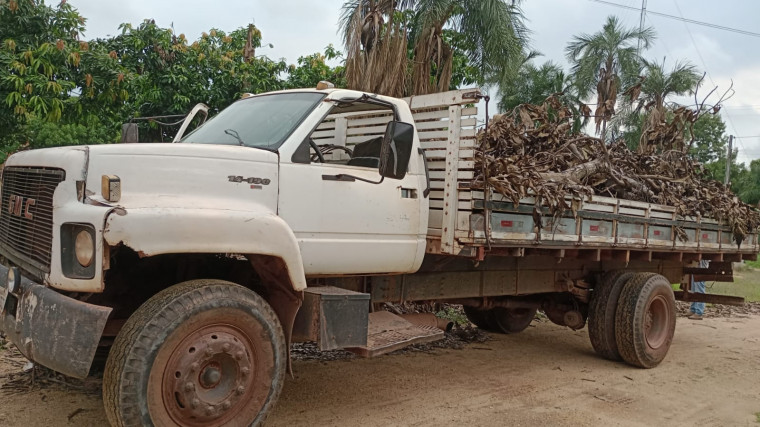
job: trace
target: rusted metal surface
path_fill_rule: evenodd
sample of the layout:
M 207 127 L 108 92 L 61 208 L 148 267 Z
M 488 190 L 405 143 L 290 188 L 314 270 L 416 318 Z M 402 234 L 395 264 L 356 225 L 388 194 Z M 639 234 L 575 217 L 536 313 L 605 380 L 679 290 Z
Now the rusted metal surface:
M 370 313 L 367 345 L 346 349 L 363 357 L 373 357 L 388 353 L 410 345 L 435 341 L 444 338 L 444 332 L 437 327 L 415 325 L 404 319 L 392 313 L 385 311 Z
M 742 297 L 729 296 L 712 294 L 678 291 L 674 291 L 675 299 L 678 300 L 688 302 L 701 302 L 717 304 L 740 306 L 745 305 L 745 299 Z
M 399 315 L 400 317 L 414 325 L 428 327 L 436 327 L 444 331 L 450 331 L 453 327 L 453 323 L 449 320 L 436 317 L 434 313 L 411 313 Z
M 214 325 L 194 333 L 183 340 L 170 357 L 164 370 L 162 381 L 163 402 L 166 410 L 174 421 L 182 425 L 220 426 L 233 418 L 233 411 L 243 405 L 243 399 L 249 397 L 254 388 L 252 370 L 256 362 L 248 348 L 251 339 L 231 325 Z
M 362 346 L 367 344 L 367 330 L 369 310 L 370 294 L 360 293 L 334 287 L 315 287 L 304 290 L 304 301 L 296 316 L 293 328 L 293 340 L 298 342 L 307 341 L 316 341 L 321 350 L 330 350 L 348 347 Z
M 733 266 L 731 261 L 727 262 L 711 261 L 706 268 L 692 267 L 684 268 L 684 274 L 693 275 L 693 281 L 706 281 L 729 282 L 733 282 Z
M 303 292 L 294 291 L 294 285 L 290 280 L 287 266 L 281 258 L 262 255 L 248 255 L 247 257 L 258 275 L 266 286 L 267 294 L 265 298 L 277 315 L 283 329 L 288 349 L 291 342 L 294 320 L 303 300 Z M 292 372 L 290 355 L 288 351 L 288 369 Z
M 8 308 L 0 316 L 0 329 L 19 349 L 30 360 L 57 371 L 73 377 L 82 378 L 87 376 L 111 308 L 93 305 L 72 299 L 22 277 L 19 292 L 9 295 L 3 307 Z M 4 292 L 8 268 L 0 264 L 0 275 L 3 279 L 0 292 Z

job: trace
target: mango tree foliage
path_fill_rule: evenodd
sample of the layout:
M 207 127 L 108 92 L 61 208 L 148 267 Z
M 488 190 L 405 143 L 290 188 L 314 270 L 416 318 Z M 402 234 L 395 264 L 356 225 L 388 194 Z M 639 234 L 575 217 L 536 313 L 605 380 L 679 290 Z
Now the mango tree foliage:
M 215 28 L 204 34 L 197 40 L 190 43 L 184 34 L 175 35 L 171 29 L 158 27 L 153 20 L 147 20 L 136 27 L 126 23 L 120 26 L 121 34 L 112 38 L 95 40 L 94 44 L 115 52 L 119 63 L 129 71 L 128 87 L 133 96 L 129 99 L 127 115 L 134 117 L 187 113 L 197 102 L 206 103 L 214 112 L 222 109 L 247 92 L 256 93 L 280 89 L 284 86 L 279 75 L 287 70 L 283 61 L 273 61 L 264 56 L 255 56 L 255 49 L 261 47 L 261 33 L 253 26 L 238 29 L 229 33 Z M 248 41 L 249 28 L 251 37 L 250 45 Z
M 4 160 L 6 154 L 29 143 L 26 127 L 34 119 L 48 122 L 93 121 L 95 126 L 99 126 L 99 118 L 111 108 L 116 107 L 127 98 L 128 94 L 124 88 L 124 72 L 118 65 L 113 55 L 102 49 L 92 49 L 87 42 L 81 41 L 80 37 L 84 29 L 85 19 L 67 3 L 62 2 L 55 7 L 47 6 L 42 0 L 0 0 L 0 152 L 0 160 Z M 94 120 L 88 117 L 93 114 L 98 117 Z
M 314 88 L 321 81 L 328 81 L 338 87 L 346 88 L 345 66 L 330 67 L 326 61 L 336 60 L 342 57 L 341 53 L 332 46 L 334 45 L 330 45 L 325 48 L 325 52 L 299 57 L 297 61 L 298 65 L 291 64 L 288 68 L 288 76 L 286 84 L 287 88 Z

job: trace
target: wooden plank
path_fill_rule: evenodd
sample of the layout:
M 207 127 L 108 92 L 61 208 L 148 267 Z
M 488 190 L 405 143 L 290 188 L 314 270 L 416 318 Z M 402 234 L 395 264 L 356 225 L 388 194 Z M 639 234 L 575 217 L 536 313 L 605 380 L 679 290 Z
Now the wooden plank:
M 337 118 L 335 122 L 335 140 L 334 144 L 341 146 L 346 146 L 346 132 L 348 123 L 346 118 Z
M 428 228 L 435 228 L 440 229 L 442 224 L 443 212 L 439 209 L 429 209 L 429 219 Z
M 444 200 L 433 199 L 429 199 L 429 204 L 430 208 L 442 209 L 445 211 L 451 207 L 443 205 L 446 203 Z M 466 210 L 470 209 L 471 205 L 470 201 L 455 201 L 454 204 L 457 210 Z
M 458 195 L 458 199 L 461 201 L 471 201 L 471 192 L 464 190 L 459 190 Z M 444 198 L 444 194 L 443 190 L 436 190 L 430 192 L 430 199 L 436 199 L 441 200 Z M 469 210 L 469 205 L 467 209 Z
M 357 127 L 353 127 L 349 126 L 346 132 L 347 136 L 360 135 L 384 135 L 387 125 L 383 125 L 373 126 Z
M 426 156 L 430 159 L 435 159 L 446 158 L 446 150 L 426 150 Z M 459 149 L 459 159 L 472 159 L 474 156 L 474 150 L 468 149 Z
M 472 94 L 480 94 L 479 88 L 471 88 L 469 89 L 463 89 L 427 95 L 414 96 L 402 99 L 409 105 L 412 110 L 426 108 L 442 106 L 456 106 L 466 104 L 475 103 L 478 101 Z
M 433 111 L 429 111 L 428 109 L 418 112 L 412 112 L 413 117 L 415 122 L 429 120 L 444 119 L 448 119 L 448 108 L 441 108 Z
M 680 291 L 675 291 L 674 294 L 676 300 L 688 302 L 703 302 L 715 304 L 730 305 L 741 306 L 745 304 L 745 299 L 741 297 L 729 296 L 713 294 L 691 292 L 687 293 Z
M 441 249 L 443 253 L 454 254 L 454 243 L 458 209 L 453 207 L 458 205 L 458 182 L 459 174 L 458 167 L 460 135 L 462 131 L 461 126 L 461 108 L 452 105 L 449 109 L 449 119 L 450 127 L 447 133 L 448 140 L 447 155 L 447 166 L 444 174 L 444 205 L 442 227 L 442 244 Z M 440 173 L 438 172 L 431 172 L 431 179 L 433 173 Z
M 370 117 L 358 118 L 344 117 L 348 122 L 350 127 L 368 126 L 375 125 L 388 122 L 393 119 L 392 114 L 383 114 Z
M 434 141 L 421 141 L 421 145 L 423 149 L 445 149 L 448 144 L 448 142 L 444 140 L 438 140 Z M 476 147 L 476 139 L 461 139 L 460 142 L 460 149 L 472 149 Z
M 431 170 L 444 170 L 446 165 L 446 161 L 428 161 L 428 168 Z M 475 162 L 471 160 L 459 160 L 458 165 L 459 169 L 474 169 Z
M 474 177 L 474 171 L 468 171 L 464 170 L 457 172 L 456 178 L 460 180 L 472 180 Z M 429 171 L 429 175 L 431 179 L 441 179 L 445 180 L 448 175 L 448 171 Z M 454 163 L 459 163 L 457 162 L 451 162 Z
M 327 138 L 331 138 L 335 137 L 336 133 L 335 129 L 330 129 L 326 130 L 320 130 L 316 131 L 311 134 L 312 139 Z
M 448 139 L 451 129 L 443 131 L 429 131 L 419 132 L 419 136 L 420 140 L 439 139 Z M 474 138 L 476 134 L 476 129 L 463 129 L 459 128 L 458 137 L 457 142 L 459 142 L 459 138 L 465 139 L 468 138 Z

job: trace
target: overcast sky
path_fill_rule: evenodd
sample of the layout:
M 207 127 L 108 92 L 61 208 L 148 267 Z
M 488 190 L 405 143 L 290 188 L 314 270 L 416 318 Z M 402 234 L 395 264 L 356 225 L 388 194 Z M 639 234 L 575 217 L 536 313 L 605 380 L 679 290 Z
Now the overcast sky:
M 264 44 L 273 43 L 273 48 L 260 48 L 257 53 L 294 63 L 299 56 L 321 51 L 329 44 L 342 48 L 337 24 L 342 0 L 230 0 L 217 2 L 193 0 L 123 0 L 119 1 L 89 0 L 68 0 L 87 20 L 86 39 L 118 34 L 118 24 L 125 22 L 137 24 L 146 18 L 153 18 L 160 27 L 174 26 L 177 33 L 183 33 L 191 40 L 197 39 L 202 32 L 214 28 L 230 31 L 252 22 L 262 31 Z M 733 79 L 736 95 L 725 103 L 721 113 L 727 125 L 727 132 L 736 136 L 740 163 L 760 158 L 760 37 L 735 33 L 648 14 L 645 23 L 656 30 L 658 38 L 654 46 L 643 55 L 650 59 L 665 62 L 669 69 L 676 60 L 687 60 L 709 74 L 700 93 L 705 94 L 716 85 L 722 93 Z M 615 14 L 628 26 L 639 26 L 640 12 L 587 0 L 523 0 L 523 9 L 531 34 L 531 46 L 545 55 L 537 61 L 551 60 L 565 66 L 564 48 L 574 34 L 599 32 L 608 15 Z M 647 10 L 752 32 L 760 32 L 760 3 L 756 0 L 649 0 Z M 610 0 L 617 4 L 639 8 L 642 0 Z

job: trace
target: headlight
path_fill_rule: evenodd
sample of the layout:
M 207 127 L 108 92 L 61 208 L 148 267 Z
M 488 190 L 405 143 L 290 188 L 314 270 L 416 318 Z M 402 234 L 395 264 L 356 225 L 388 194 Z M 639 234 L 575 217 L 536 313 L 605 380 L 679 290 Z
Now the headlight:
M 61 226 L 61 265 L 63 274 L 68 278 L 81 279 L 91 279 L 95 277 L 96 259 L 97 254 L 95 241 L 96 235 L 96 230 L 91 224 L 75 223 L 66 223 Z
M 17 267 L 11 267 L 8 271 L 6 286 L 8 293 L 17 293 L 19 289 L 20 285 L 20 280 L 21 278 L 20 273 Z M 0 307 L 1 312 L 2 307 Z
M 94 247 L 92 234 L 87 230 L 81 230 L 77 235 L 75 241 L 75 254 L 77 260 L 82 267 L 89 267 L 94 258 Z

